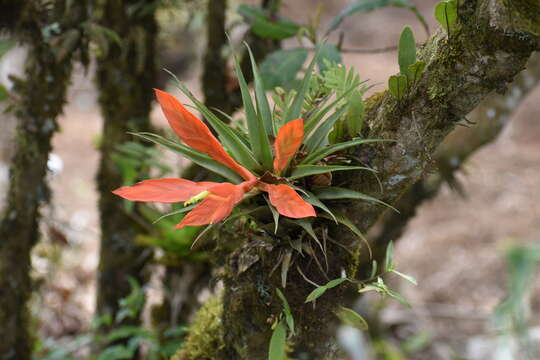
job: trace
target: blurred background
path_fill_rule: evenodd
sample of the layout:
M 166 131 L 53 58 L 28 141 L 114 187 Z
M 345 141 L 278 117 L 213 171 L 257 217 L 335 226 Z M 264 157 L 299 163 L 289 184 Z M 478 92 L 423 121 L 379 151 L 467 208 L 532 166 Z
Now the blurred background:
M 415 277 L 417 286 L 391 278 L 387 279 L 411 304 L 410 309 L 394 301 L 371 296 L 364 298 L 361 305 L 371 329 L 361 334 L 354 332 L 340 334 L 346 344 L 352 337 L 365 353 L 358 359 L 538 359 L 540 345 L 540 283 L 537 278 L 540 261 L 540 103 L 540 64 L 537 57 L 530 64 L 531 72 L 514 87 L 488 98 L 443 145 L 423 188 L 423 196 L 412 201 L 407 219 L 376 227 L 369 234 L 372 239 L 382 236 L 395 236 L 395 259 L 400 271 Z M 32 276 L 35 286 L 30 306 L 36 338 L 36 359 L 88 358 L 92 340 L 88 337 L 95 320 L 101 233 L 99 207 L 99 189 L 96 183 L 100 167 L 100 146 L 103 142 L 104 120 L 99 99 L 106 86 L 104 77 L 121 75 L 99 73 L 113 50 L 106 54 L 97 40 L 90 47 L 90 62 L 85 66 L 75 60 L 64 108 L 58 120 L 59 129 L 52 139 L 52 152 L 48 158 L 46 177 L 51 189 L 51 200 L 42 206 L 41 239 L 32 250 Z M 139 256 L 150 257 L 143 272 L 148 284 L 133 279 L 122 309 L 134 309 L 144 315 L 140 331 L 156 325 L 156 311 L 168 297 L 167 328 L 174 329 L 170 346 L 177 349 L 190 319 L 183 312 L 189 313 L 208 297 L 211 275 L 197 270 L 205 261 L 200 249 L 191 254 L 182 247 L 182 257 L 169 256 L 176 251 L 151 238 L 158 235 L 138 236 L 139 243 L 156 251 L 153 256 L 139 251 Z M 152 10 L 159 28 L 152 57 L 155 64 L 154 78 L 142 80 L 140 91 L 151 97 L 151 87 L 166 88 L 182 99 L 170 86 L 170 77 L 161 68 L 171 69 L 200 99 L 206 94 L 201 79 L 205 64 L 208 8 L 205 1 L 171 1 L 162 2 Z M 396 45 L 403 26 L 411 26 L 420 44 L 428 37 L 414 13 L 399 7 L 385 7 L 366 13 L 358 13 L 345 18 L 338 31 L 331 34 L 329 42 L 340 42 L 343 64 L 357 69 L 361 78 L 373 86 L 367 95 L 385 90 L 388 77 L 399 71 L 396 52 L 388 49 Z M 319 15 L 317 28 L 324 29 L 350 1 L 283 0 L 278 12 L 298 24 L 310 24 Z M 9 162 L 12 155 L 16 121 L 12 113 L 3 113 L 0 134 L 0 203 L 4 202 L 9 182 Z M 13 86 L 10 75 L 22 73 L 28 46 L 17 44 L 0 59 L 0 81 L 9 91 Z M 249 24 L 238 10 L 239 5 L 262 6 L 259 1 L 228 1 L 226 27 L 236 43 L 249 29 Z M 147 171 L 155 176 L 161 172 L 180 173 L 187 163 L 174 155 L 154 148 Z M 419 13 L 426 19 L 432 32 L 439 26 L 433 15 L 436 0 L 412 0 Z M 120 158 L 115 164 L 126 167 L 122 159 L 139 159 L 141 148 L 128 147 L 113 150 Z M 153 101 L 150 127 L 165 132 L 166 121 Z M 280 42 L 284 49 L 310 45 L 293 37 Z M 168 269 L 191 258 L 192 264 L 175 272 Z M 142 293 L 147 296 L 144 308 L 138 296 Z M 125 181 L 131 176 L 127 170 L 121 175 Z M 394 225 L 397 234 L 385 234 Z M 119 77 L 119 81 L 138 81 Z

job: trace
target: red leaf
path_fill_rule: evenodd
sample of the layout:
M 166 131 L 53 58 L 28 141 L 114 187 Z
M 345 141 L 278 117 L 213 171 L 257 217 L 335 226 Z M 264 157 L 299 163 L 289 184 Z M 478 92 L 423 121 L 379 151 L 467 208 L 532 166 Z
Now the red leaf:
M 275 141 L 275 145 L 274 171 L 278 176 L 283 170 L 299 148 L 301 146 L 304 134 L 304 124 L 302 119 L 297 119 L 287 123 L 280 128 Z
M 175 229 L 179 229 L 185 226 L 197 226 L 209 224 L 213 224 L 222 220 L 231 213 L 235 205 L 243 199 L 243 195 L 253 187 L 254 181 L 250 181 L 235 185 L 228 183 L 224 183 L 213 186 L 209 189 L 210 193 L 191 212 L 187 214 L 179 224 L 175 226 Z
M 283 184 L 276 185 L 264 184 L 261 188 L 269 193 L 270 203 L 274 205 L 280 214 L 292 218 L 302 218 L 316 216 L 316 213 L 312 205 L 303 200 L 294 189 L 287 185 Z
M 207 154 L 215 160 L 225 165 L 235 171 L 245 179 L 250 180 L 255 178 L 250 172 L 239 164 L 228 154 L 215 136 L 211 132 L 209 128 L 199 119 L 189 111 L 173 96 L 166 92 L 154 88 L 157 99 L 161 106 L 163 112 L 171 127 L 180 139 L 187 145 L 196 150 Z
M 125 186 L 113 191 L 113 193 L 128 200 L 134 201 L 151 202 L 174 203 L 188 200 L 211 187 L 220 184 L 211 182 L 197 183 L 184 179 L 176 178 L 164 178 L 160 179 L 153 179 L 140 182 L 132 186 Z

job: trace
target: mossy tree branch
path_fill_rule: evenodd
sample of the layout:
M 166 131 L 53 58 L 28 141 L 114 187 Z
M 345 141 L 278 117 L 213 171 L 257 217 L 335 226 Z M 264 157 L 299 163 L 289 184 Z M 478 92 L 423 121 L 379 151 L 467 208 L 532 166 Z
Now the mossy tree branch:
M 379 192 L 379 183 L 372 177 L 359 173 L 336 176 L 334 183 L 375 196 L 394 205 L 403 194 L 428 171 L 437 147 L 462 119 L 488 95 L 494 91 L 502 91 L 524 67 L 527 60 L 536 47 L 540 28 L 540 19 L 535 18 L 525 23 L 520 22 L 522 9 L 503 0 L 462 0 L 459 10 L 459 23 L 449 36 L 440 28 L 420 50 L 419 58 L 426 63 L 426 69 L 421 78 L 407 90 L 406 97 L 398 101 L 387 92 L 376 95 L 368 101 L 366 137 L 396 139 L 395 143 L 358 148 L 355 155 L 364 162 L 377 170 L 384 191 Z M 271 332 L 270 323 L 281 310 L 281 302 L 273 290 L 282 285 L 278 272 L 271 272 L 285 248 L 290 247 L 288 237 L 302 236 L 291 232 L 278 238 L 267 234 L 245 236 L 243 246 L 229 256 L 224 278 L 225 286 L 222 321 L 224 331 L 219 359 L 265 359 Z M 347 285 L 332 289 L 332 294 L 319 297 L 316 308 L 303 302 L 313 288 L 295 271 L 290 270 L 285 294 L 292 309 L 298 334 L 293 339 L 293 356 L 304 359 L 334 359 L 340 356 L 333 340 L 337 321 L 331 311 L 338 305 L 346 305 L 348 298 Z M 325 276 L 310 259 L 299 258 L 296 264 L 306 277 L 320 284 L 337 277 L 344 271 L 351 277 L 364 272 L 370 265 L 365 251 L 356 237 L 345 232 L 341 227 L 333 226 L 327 234 L 342 246 L 327 246 L 329 269 Z M 367 231 L 384 212 L 384 208 L 364 202 L 342 202 L 331 204 L 352 219 L 363 232 Z M 540 5 L 524 0 L 530 10 L 537 10 Z M 195 359 L 185 351 L 180 359 Z M 513 13 L 517 16 L 498 16 Z M 198 340 L 194 337 L 187 342 Z
M 378 261 L 384 257 L 385 249 L 389 242 L 399 240 L 409 222 L 415 215 L 418 208 L 426 201 L 436 196 L 441 188 L 446 183 L 464 197 L 466 191 L 455 177 L 466 160 L 480 149 L 496 140 L 509 121 L 521 102 L 540 82 L 540 54 L 536 53 L 530 59 L 525 70 L 521 72 L 509 86 L 504 94 L 492 94 L 481 103 L 467 118 L 471 126 L 463 127 L 457 127 L 439 146 L 433 157 L 437 171 L 421 179 L 409 188 L 396 204 L 399 213 L 387 212 L 376 226 L 377 230 L 371 234 L 372 242 L 377 245 L 377 250 L 374 255 Z

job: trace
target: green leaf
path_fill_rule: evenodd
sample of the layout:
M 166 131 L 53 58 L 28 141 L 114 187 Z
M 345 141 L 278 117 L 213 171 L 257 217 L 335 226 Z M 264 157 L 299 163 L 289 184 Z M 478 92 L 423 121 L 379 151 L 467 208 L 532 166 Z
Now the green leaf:
M 367 167 L 355 166 L 346 166 L 332 165 L 328 166 L 322 165 L 299 165 L 292 170 L 291 175 L 286 178 L 292 180 L 301 178 L 313 175 L 329 173 L 335 171 L 366 170 L 372 172 L 377 172 L 372 169 Z
M 335 312 L 336 315 L 344 324 L 358 329 L 364 331 L 368 329 L 368 325 L 366 321 L 363 317 L 353 310 L 342 306 L 340 306 Z
M 97 360 L 116 360 L 131 359 L 135 350 L 126 347 L 122 345 L 116 345 L 114 346 L 108 347 L 102 352 L 98 356 Z
M 320 242 L 313 229 L 312 223 L 313 222 L 305 218 L 300 218 L 302 219 L 294 219 L 288 220 L 298 225 L 304 229 L 319 245 L 322 249 Z
M 399 100 L 403 98 L 405 94 L 405 92 L 407 88 L 407 79 L 406 75 L 392 75 L 394 76 L 390 76 L 388 83 L 389 87 L 389 89 L 392 95 Z
M 321 160 L 334 153 L 352 147 L 368 143 L 381 142 L 392 142 L 395 140 L 375 139 L 354 139 L 349 141 L 331 145 L 317 150 L 306 157 L 300 162 L 301 165 L 308 164 L 315 164 Z
M 414 82 L 416 82 L 421 76 L 424 70 L 426 65 L 424 61 L 418 61 L 412 65 L 409 66 L 409 71 L 410 77 L 408 78 L 409 82 L 409 83 Z
M 296 78 L 297 74 L 301 69 L 306 60 L 308 52 L 305 48 L 295 48 L 293 49 L 278 50 L 266 56 L 266 57 L 260 66 L 260 73 L 265 85 L 265 89 L 269 90 L 279 86 L 283 86 Z
M 313 290 L 308 296 L 305 301 L 305 303 L 311 302 L 315 300 L 321 296 L 326 292 L 327 288 L 324 286 L 320 286 Z
M 322 118 L 331 110 L 335 108 L 341 102 L 348 97 L 349 94 L 357 88 L 359 84 L 354 83 L 344 91 L 341 94 L 337 95 L 335 100 L 331 103 L 322 109 L 318 111 L 313 112 L 306 120 L 304 128 L 306 134 L 310 134 L 314 128 L 318 125 Z M 308 135 L 306 138 L 310 136 Z
M 341 64 L 342 60 L 341 53 L 335 45 L 331 44 L 322 44 L 319 50 L 320 54 L 317 63 L 320 73 L 328 69 L 327 64 L 332 63 L 337 64 Z
M 187 206 L 177 210 L 164 214 L 152 221 L 152 224 L 155 224 L 164 219 L 167 217 L 174 215 L 181 214 L 188 212 L 194 208 L 197 204 L 192 204 L 194 205 Z
M 386 294 L 388 295 L 399 302 L 403 305 L 408 306 L 406 307 L 411 307 L 411 304 L 400 294 L 392 290 L 387 288 L 386 290 Z
M 328 290 L 339 285 L 343 282 L 349 280 L 346 278 L 340 278 L 329 281 L 326 285 L 320 286 L 313 290 L 307 297 L 304 303 L 308 303 L 314 301 L 321 296 Z
M 370 201 L 390 208 L 397 212 L 400 212 L 390 205 L 382 201 L 368 195 L 352 190 L 344 188 L 338 187 L 318 187 L 314 189 L 315 195 L 320 199 L 325 200 L 348 199 L 354 199 Z
M 283 117 L 285 123 L 300 118 L 302 109 L 304 102 L 305 96 L 309 89 L 313 70 L 314 66 L 318 59 L 320 54 L 320 49 L 321 45 L 318 45 L 314 56 L 306 71 L 305 75 L 294 99 L 290 107 L 288 108 Z
M 240 5 L 238 8 L 238 12 L 246 18 L 251 24 L 251 28 L 254 33 L 259 36 L 265 38 L 275 39 L 279 40 L 295 36 L 300 28 L 300 26 L 290 20 L 280 17 L 276 19 L 271 19 L 267 16 L 262 8 L 254 6 Z
M 279 288 L 276 288 L 276 291 L 283 303 L 283 310 L 288 327 L 292 334 L 295 335 L 294 319 L 289 305 L 284 295 Z
M 359 239 L 365 243 L 368 249 L 370 257 L 371 259 L 373 256 L 372 252 L 368 241 L 364 235 L 362 233 L 350 219 L 340 212 L 336 211 L 334 211 L 335 218 L 337 219 L 338 223 L 344 225 L 359 238 Z M 330 219 L 332 218 L 327 217 L 327 216 L 323 214 L 319 216 L 321 217 Z
M 377 266 L 377 262 L 378 261 L 374 260 L 372 262 L 372 269 L 371 271 L 370 278 L 376 277 L 375 276 L 377 272 L 378 264 Z
M 261 121 L 267 134 L 275 135 L 273 132 L 272 116 L 272 112 L 268 103 L 262 79 L 259 73 L 259 71 L 252 52 L 246 42 L 247 48 L 251 62 L 253 75 L 254 77 L 255 92 L 257 111 Z
M 418 285 L 418 284 L 415 278 L 409 275 L 405 274 L 402 273 L 394 269 L 392 269 L 391 272 L 392 272 L 406 280 L 410 282 L 416 286 Z
M 277 233 L 278 228 L 279 224 L 279 213 L 277 210 L 271 203 L 267 197 L 268 196 L 264 196 L 265 199 L 272 214 L 275 225 L 274 233 Z
M 323 121 L 321 125 L 315 129 L 314 129 L 312 133 L 307 136 L 307 140 L 305 140 L 305 148 L 307 153 L 313 152 L 322 147 L 326 145 L 328 141 L 328 136 L 334 127 L 336 123 L 341 117 L 347 109 L 347 104 Z
M 141 214 L 149 221 L 160 221 L 154 226 L 158 233 L 151 235 L 141 234 L 137 235 L 135 239 L 137 243 L 148 246 L 157 246 L 167 251 L 176 253 L 176 254 L 189 256 L 191 244 L 202 228 L 197 226 L 189 227 L 174 230 L 174 226 L 186 215 L 182 215 L 192 209 L 197 205 L 185 207 L 164 215 L 155 220 L 161 213 L 148 205 L 140 206 Z M 179 214 L 179 216 L 174 218 L 168 218 L 168 215 Z M 175 204 L 174 207 L 179 206 Z
M 0 102 L 5 100 L 8 99 L 9 95 L 8 91 L 7 90 L 1 83 L 0 85 Z
M 334 279 L 328 282 L 325 286 L 328 289 L 330 289 L 339 285 L 345 281 L 349 280 L 346 278 L 337 278 L 339 279 Z
M 153 334 L 149 331 L 139 326 L 123 326 L 118 328 L 111 331 L 105 338 L 105 343 L 112 343 L 119 340 L 135 337 L 152 338 Z
M 375 291 L 379 293 L 388 295 L 401 303 L 406 306 L 410 307 L 410 305 L 405 298 L 398 293 L 388 288 L 388 286 L 384 283 L 383 279 L 379 276 L 376 282 L 369 283 L 359 288 L 358 293 L 362 293 L 370 291 Z
M 305 218 L 300 218 L 302 219 L 287 219 L 287 221 L 295 224 L 301 227 L 309 234 L 311 238 L 313 238 L 318 245 L 325 256 L 326 259 L 326 253 L 321 243 L 313 229 L 312 222 L 312 221 Z
M 201 153 L 186 146 L 172 141 L 155 134 L 143 132 L 144 133 L 129 133 L 156 144 L 162 145 L 173 151 L 178 153 L 197 164 L 225 178 L 234 183 L 239 183 L 243 180 L 237 173 L 226 166 L 212 159 L 205 154 Z
M 9 51 L 16 45 L 16 41 L 12 39 L 0 39 L 0 59 Z
M 291 264 L 292 252 L 292 248 L 290 248 L 285 251 L 285 254 L 281 263 L 281 277 L 282 287 L 284 288 L 286 287 L 287 279 L 288 272 Z
M 457 22 L 458 14 L 458 5 L 457 0 L 451 0 L 447 1 L 442 1 L 436 5 L 435 10 L 435 17 L 437 20 L 443 27 L 447 31 L 448 35 L 455 26 Z
M 358 90 L 354 90 L 348 97 L 348 107 L 347 112 L 345 116 L 345 124 L 349 138 L 353 138 L 359 135 L 363 126 L 365 111 L 363 96 L 363 92 Z
M 327 213 L 335 222 L 337 225 L 337 220 L 334 215 L 327 206 L 318 199 L 315 195 L 311 193 L 306 191 L 306 194 L 302 196 L 303 199 L 312 205 L 317 207 L 321 209 Z
M 295 36 L 300 28 L 300 26 L 294 23 L 287 20 L 282 20 L 278 22 L 273 23 L 265 19 L 257 18 L 251 27 L 254 33 L 260 37 L 274 39 L 279 40 L 289 38 Z
M 387 271 L 391 271 L 393 266 L 393 243 L 391 240 L 388 245 L 386 250 L 385 261 L 385 270 Z
M 398 53 L 398 61 L 401 75 L 406 75 L 408 79 L 411 78 L 410 70 L 409 67 L 416 63 L 416 44 L 415 40 L 414 35 L 410 27 L 406 26 L 402 32 L 399 40 Z
M 427 23 L 423 17 L 412 2 L 408 0 L 357 0 L 344 9 L 334 18 L 326 32 L 327 35 L 338 27 L 346 17 L 358 13 L 366 13 L 383 7 L 392 6 L 406 8 L 413 12 L 426 30 L 429 34 Z
M 279 321 L 276 325 L 273 331 L 269 346 L 269 351 L 268 360 L 284 360 L 286 356 L 286 330 L 284 325 L 282 321 Z
M 235 70 L 238 79 L 242 97 L 248 130 L 249 139 L 254 153 L 257 160 L 261 162 L 264 168 L 268 169 L 272 169 L 272 154 L 270 145 L 264 124 L 262 124 L 260 119 L 255 110 L 247 83 L 243 75 L 238 59 L 233 54 Z

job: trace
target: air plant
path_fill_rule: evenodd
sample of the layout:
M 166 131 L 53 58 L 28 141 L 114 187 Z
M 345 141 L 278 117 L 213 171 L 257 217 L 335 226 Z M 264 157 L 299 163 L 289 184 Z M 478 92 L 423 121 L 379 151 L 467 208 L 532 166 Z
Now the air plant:
M 326 212 L 336 221 L 335 216 L 316 194 L 321 193 L 321 199 L 357 198 L 382 203 L 378 200 L 357 192 L 331 186 L 331 173 L 335 171 L 365 170 L 374 172 L 374 170 L 363 166 L 353 166 L 346 157 L 336 155 L 353 146 L 382 140 L 354 138 L 348 141 L 329 144 L 329 135 L 345 112 L 347 104 L 343 105 L 343 98 L 359 84 L 340 94 L 328 105 L 329 96 L 309 111 L 303 111 L 310 84 L 317 55 L 307 68 L 304 78 L 288 104 L 278 115 L 273 113 L 268 101 L 257 66 L 250 51 L 255 89 L 253 99 L 236 58 L 235 66 L 242 97 L 246 121 L 246 130 L 234 128 L 226 124 L 192 95 L 190 91 L 178 81 L 179 89 L 187 95 L 218 136 L 213 134 L 208 126 L 191 112 L 171 94 L 155 89 L 156 97 L 170 126 L 183 143 L 177 143 L 152 133 L 139 133 L 135 135 L 175 150 L 194 162 L 230 181 L 228 182 L 196 182 L 179 178 L 166 178 L 145 180 L 134 185 L 121 187 L 113 192 L 117 195 L 132 201 L 171 203 L 184 202 L 184 208 L 177 212 L 189 212 L 175 228 L 214 224 L 226 218 L 247 195 L 268 194 L 268 203 L 273 213 L 295 219 L 300 219 L 317 216 L 314 205 Z M 323 175 L 327 183 L 306 180 Z

